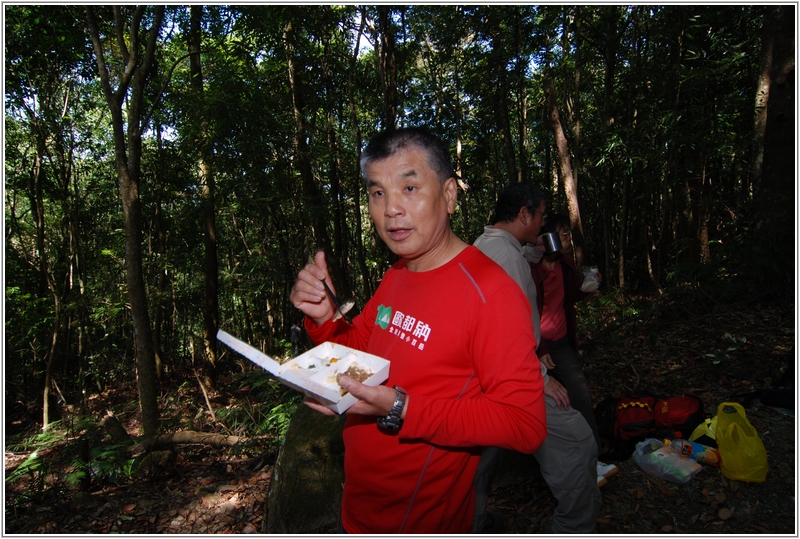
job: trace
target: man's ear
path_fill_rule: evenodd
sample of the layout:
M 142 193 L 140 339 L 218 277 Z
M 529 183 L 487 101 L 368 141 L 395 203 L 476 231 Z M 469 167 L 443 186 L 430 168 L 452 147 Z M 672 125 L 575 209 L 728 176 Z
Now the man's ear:
M 518 219 L 520 220 L 521 224 L 527 224 L 527 220 L 530 216 L 530 212 L 526 206 L 522 206 L 524 207 L 521 207 L 518 213 Z
M 443 187 L 447 203 L 448 214 L 453 215 L 456 209 L 458 192 L 457 185 L 455 178 L 451 177 L 445 181 Z

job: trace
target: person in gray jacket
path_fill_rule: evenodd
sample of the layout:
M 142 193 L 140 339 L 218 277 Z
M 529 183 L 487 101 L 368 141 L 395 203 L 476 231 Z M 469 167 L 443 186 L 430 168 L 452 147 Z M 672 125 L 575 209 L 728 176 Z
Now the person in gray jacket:
M 557 380 L 546 375 L 546 370 L 554 367 L 548 355 L 540 358 L 544 380 L 548 433 L 541 447 L 534 455 L 540 466 L 542 475 L 558 503 L 554 514 L 552 532 L 556 534 L 577 533 L 594 533 L 602 502 L 596 471 L 598 453 L 591 428 L 581 414 L 570 406 L 566 390 Z M 496 203 L 493 224 L 485 227 L 483 234 L 475 240 L 474 245 L 500 265 L 520 286 L 531 304 L 531 318 L 538 345 L 541 341 L 535 283 L 532 278 L 528 261 L 523 255 L 523 244 L 535 242 L 546 214 L 544 195 L 537 187 L 523 183 L 512 183 L 501 192 Z M 476 505 L 473 523 L 473 533 L 497 532 L 486 512 L 486 503 L 491 483 L 501 464 L 504 450 L 487 446 L 482 453 L 480 463 L 474 479 L 476 490 Z

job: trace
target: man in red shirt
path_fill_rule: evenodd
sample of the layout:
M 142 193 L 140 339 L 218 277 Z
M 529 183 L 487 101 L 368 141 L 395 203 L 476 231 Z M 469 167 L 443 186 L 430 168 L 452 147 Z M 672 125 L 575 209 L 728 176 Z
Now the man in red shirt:
M 300 273 L 289 298 L 306 316 L 304 326 L 313 342 L 333 341 L 386 358 L 392 363 L 386 385 L 367 387 L 342 374 L 338 384 L 360 399 L 348 411 L 343 435 L 345 446 L 345 474 L 341 526 L 347 533 L 470 533 L 474 506 L 473 479 L 482 446 L 492 445 L 529 453 L 537 450 L 546 434 L 542 380 L 535 348 L 530 306 L 516 283 L 497 264 L 455 235 L 448 221 L 456 206 L 457 188 L 447 148 L 438 138 L 420 128 L 386 131 L 374 137 L 362 154 L 361 169 L 367 184 L 370 216 L 380 237 L 401 259 L 386 272 L 377 291 L 351 325 L 343 319 L 332 321 L 335 307 L 325 292 L 322 280 L 332 287 L 322 251 Z M 309 398 L 305 403 L 324 414 L 334 413 Z

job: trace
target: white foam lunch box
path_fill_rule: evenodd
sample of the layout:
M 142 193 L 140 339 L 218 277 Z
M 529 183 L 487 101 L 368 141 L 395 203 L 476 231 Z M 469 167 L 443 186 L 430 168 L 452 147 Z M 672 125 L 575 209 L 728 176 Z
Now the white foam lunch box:
M 376 386 L 386 381 L 389 374 L 390 362 L 383 358 L 331 342 L 326 342 L 282 364 L 248 344 L 232 336 L 223 330 L 218 330 L 217 338 L 233 350 L 265 369 L 284 384 L 310 396 L 338 414 L 343 413 L 357 401 L 356 397 L 342 389 L 336 381 L 336 375 L 351 368 L 366 378 L 361 382 L 369 386 Z

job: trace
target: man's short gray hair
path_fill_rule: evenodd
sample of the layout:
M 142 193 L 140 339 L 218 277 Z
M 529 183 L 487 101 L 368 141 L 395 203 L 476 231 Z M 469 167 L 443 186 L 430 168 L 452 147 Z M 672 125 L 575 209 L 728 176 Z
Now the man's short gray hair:
M 428 165 L 435 172 L 440 184 L 454 176 L 449 150 L 441 139 L 424 128 L 418 127 L 391 129 L 382 132 L 373 137 L 361 154 L 360 164 L 362 176 L 366 180 L 366 170 L 368 166 L 377 161 L 389 158 L 402 151 L 415 147 L 426 152 Z

